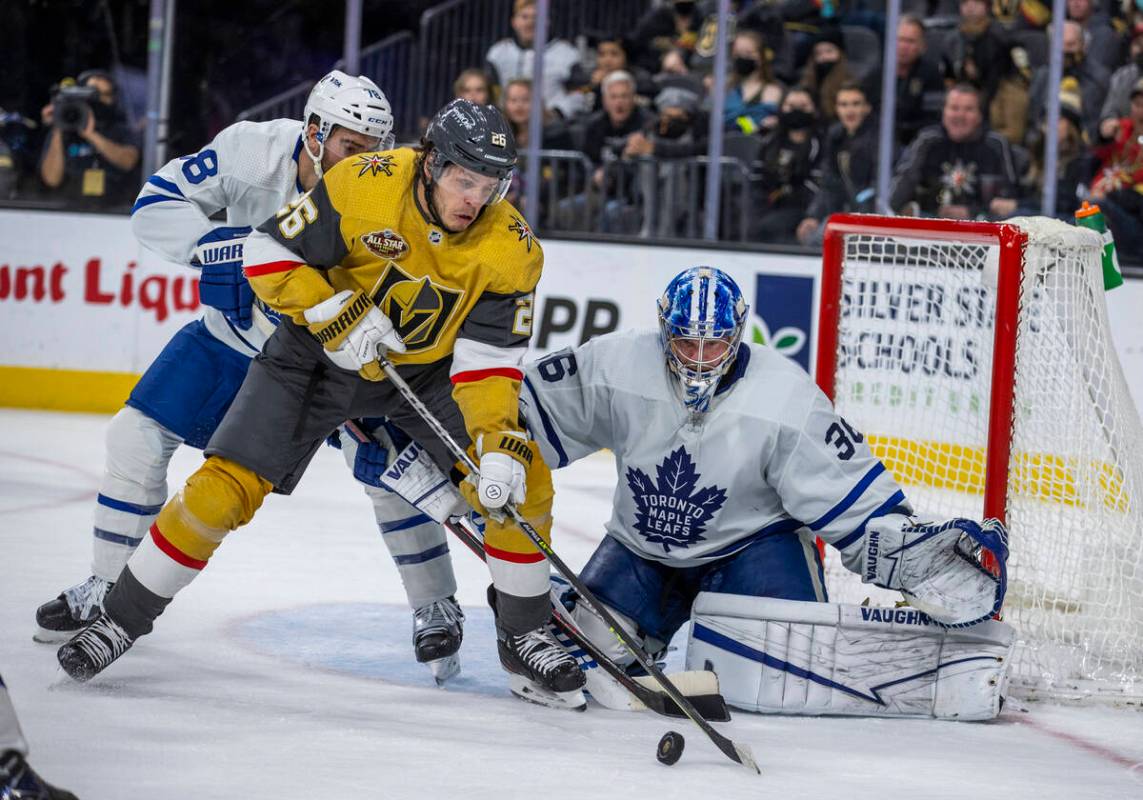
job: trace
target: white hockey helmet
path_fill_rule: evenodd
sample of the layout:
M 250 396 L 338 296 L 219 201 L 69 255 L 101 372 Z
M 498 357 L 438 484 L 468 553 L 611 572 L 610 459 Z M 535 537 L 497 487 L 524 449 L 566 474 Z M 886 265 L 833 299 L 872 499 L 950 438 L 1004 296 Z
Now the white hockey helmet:
M 314 161 L 319 179 L 322 173 L 321 162 L 325 144 L 334 126 L 340 126 L 379 140 L 378 150 L 392 149 L 394 142 L 394 121 L 390 105 L 384 94 L 374 82 L 364 76 L 353 77 L 339 70 L 333 70 L 318 81 L 310 92 L 303 115 L 307 127 L 316 116 L 318 149 L 316 156 L 306 145 L 306 151 Z

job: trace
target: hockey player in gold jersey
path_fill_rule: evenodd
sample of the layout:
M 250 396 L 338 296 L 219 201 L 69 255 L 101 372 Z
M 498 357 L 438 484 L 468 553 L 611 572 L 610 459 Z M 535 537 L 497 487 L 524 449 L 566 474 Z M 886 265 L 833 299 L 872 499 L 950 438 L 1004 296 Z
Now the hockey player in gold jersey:
M 331 168 L 316 187 L 262 225 L 245 243 L 244 270 L 256 295 L 284 319 L 255 361 L 234 403 L 205 450 L 209 458 L 164 509 L 104 602 L 105 613 L 59 650 L 59 662 L 72 678 L 87 680 L 111 663 L 151 627 L 175 593 L 190 582 L 229 532 L 249 521 L 269 492 L 290 493 L 325 437 L 346 419 L 385 415 L 422 443 L 441 467 L 453 467 L 448 452 L 384 377 L 376 357 L 384 353 L 458 442 L 471 443 L 481 471 L 477 484 L 462 483 L 462 492 L 488 519 L 485 546 L 493 582 L 500 656 L 517 694 L 581 704 L 582 672 L 544 629 L 549 616 L 547 563 L 525 535 L 497 512 L 510 500 L 545 537 L 551 534 L 551 475 L 517 418 L 521 365 L 531 331 L 533 291 L 542 271 L 543 251 L 520 213 L 503 200 L 516 160 L 515 141 L 497 109 L 454 99 L 433 118 L 421 147 L 365 154 Z

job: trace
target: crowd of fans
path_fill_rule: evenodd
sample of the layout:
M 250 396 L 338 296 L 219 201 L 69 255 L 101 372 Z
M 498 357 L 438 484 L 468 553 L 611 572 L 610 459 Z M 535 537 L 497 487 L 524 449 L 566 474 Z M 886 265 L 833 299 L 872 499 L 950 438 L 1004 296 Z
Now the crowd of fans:
M 1058 215 L 1067 219 L 1083 200 L 1099 201 L 1124 252 L 1143 239 L 1143 0 L 1067 0 L 1067 19 L 1062 20 L 1064 75 L 1058 88 L 1047 85 L 1051 7 L 1040 0 L 903 0 L 906 12 L 893 34 L 897 45 L 893 178 L 888 204 L 897 213 L 986 220 L 1039 212 L 1043 181 L 1056 180 Z M 717 3 L 673 0 L 658 3 L 629 31 L 593 34 L 575 43 L 552 37 L 543 52 L 543 130 L 530 131 L 536 9 L 534 0 L 515 0 L 504 38 L 490 46 L 483 61 L 456 76 L 455 94 L 502 107 L 521 147 L 536 138 L 547 154 L 541 170 L 541 225 L 550 230 L 580 230 L 670 236 L 684 229 L 682 216 L 701 209 L 713 97 Z M 875 210 L 882 43 L 885 36 L 883 7 L 872 0 L 737 0 L 729 41 L 727 86 L 723 104 L 724 154 L 735 160 L 723 168 L 723 236 L 765 243 L 817 244 L 830 213 Z M 44 133 L 34 149 L 0 138 L 0 195 L 10 197 L 19 183 L 23 196 L 58 197 L 78 205 L 108 206 L 128 202 L 139 182 L 139 130 L 129 125 L 109 74 L 91 71 L 73 87 L 57 87 L 37 121 Z M 1045 175 L 1046 100 L 1057 91 L 1061 107 L 1056 175 Z M 62 124 L 54 108 L 73 89 L 90 89 L 82 125 Z M 510 191 L 517 201 L 523 195 L 523 171 Z
M 1143 237 L 1143 13 L 1133 0 L 1067 0 L 1067 19 L 1061 20 L 1064 57 L 1056 176 L 1044 173 L 1049 38 L 1052 31 L 1050 4 L 1029 0 L 909 0 L 895 34 L 897 47 L 893 177 L 888 203 L 895 213 L 967 219 L 997 219 L 1039 211 L 1044 179 L 1057 181 L 1057 215 L 1068 219 L 1083 200 L 1099 201 L 1125 251 Z M 741 161 L 739 179 L 746 211 L 742 236 L 750 241 L 817 244 L 829 213 L 875 210 L 884 15 L 862 0 L 751 2 L 735 2 L 724 110 L 724 154 Z M 707 151 L 714 56 L 716 3 L 675 0 L 656 5 L 632 31 L 594 37 L 588 53 L 559 38 L 549 42 L 544 52 L 544 148 L 583 154 L 592 166 L 583 186 L 568 155 L 544 160 L 543 219 L 550 227 L 651 234 L 677 230 L 690 198 L 703 189 L 692 164 Z M 491 47 L 483 70 L 468 70 L 456 82 L 459 95 L 471 80 L 505 109 L 522 141 L 529 136 L 521 99 L 530 98 L 535 18 L 534 0 L 516 0 L 508 36 Z M 724 216 L 737 216 L 741 208 L 724 208 Z

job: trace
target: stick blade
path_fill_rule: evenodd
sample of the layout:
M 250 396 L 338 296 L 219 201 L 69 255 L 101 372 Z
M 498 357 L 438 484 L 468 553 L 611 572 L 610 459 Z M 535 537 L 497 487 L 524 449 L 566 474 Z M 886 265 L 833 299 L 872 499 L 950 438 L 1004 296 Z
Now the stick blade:
M 749 770 L 751 770 L 756 774 L 761 774 L 761 770 L 755 759 L 748 745 L 738 744 L 732 741 L 728 740 L 733 749 L 734 754 L 732 758 Z

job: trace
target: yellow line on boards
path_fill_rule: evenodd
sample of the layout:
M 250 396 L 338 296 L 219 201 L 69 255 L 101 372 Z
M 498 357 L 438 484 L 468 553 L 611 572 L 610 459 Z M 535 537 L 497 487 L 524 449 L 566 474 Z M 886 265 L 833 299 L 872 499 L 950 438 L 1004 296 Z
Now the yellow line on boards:
M 0 366 L 0 406 L 9 407 L 81 412 L 114 412 L 120 409 L 140 376 L 135 374 Z

